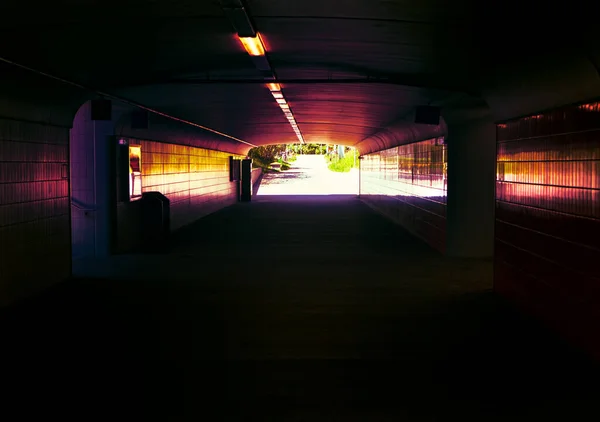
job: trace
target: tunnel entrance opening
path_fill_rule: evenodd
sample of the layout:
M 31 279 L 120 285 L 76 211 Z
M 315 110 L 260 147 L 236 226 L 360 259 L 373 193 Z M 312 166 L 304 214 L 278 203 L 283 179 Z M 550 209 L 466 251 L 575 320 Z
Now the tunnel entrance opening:
M 355 149 L 341 145 L 325 144 L 296 144 L 294 145 L 274 145 L 258 148 L 250 151 L 249 155 L 253 158 L 255 167 L 261 167 L 264 174 L 256 192 L 257 197 L 272 196 L 325 195 L 359 195 L 359 166 L 358 153 Z

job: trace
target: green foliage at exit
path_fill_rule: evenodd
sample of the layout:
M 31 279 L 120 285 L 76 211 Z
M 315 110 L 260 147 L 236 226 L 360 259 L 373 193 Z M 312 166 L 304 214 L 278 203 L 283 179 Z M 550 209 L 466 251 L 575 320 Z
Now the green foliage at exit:
M 329 170 L 337 172 L 349 172 L 353 168 L 358 166 L 358 151 L 355 149 L 347 148 L 344 154 L 344 157 L 340 158 L 336 155 L 331 155 L 327 156 L 328 166 Z

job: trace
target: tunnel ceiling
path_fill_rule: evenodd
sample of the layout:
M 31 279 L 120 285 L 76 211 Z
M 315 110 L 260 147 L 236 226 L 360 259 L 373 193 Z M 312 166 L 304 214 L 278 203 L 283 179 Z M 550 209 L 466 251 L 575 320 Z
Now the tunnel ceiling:
M 535 8 L 524 10 L 524 2 L 519 2 L 521 14 L 511 13 L 511 2 L 490 2 L 430 0 L 413 1 L 401 0 L 247 0 L 245 4 L 255 28 L 264 38 L 271 67 L 279 79 L 305 141 L 355 145 L 411 115 L 417 105 L 433 104 L 458 108 L 481 108 L 479 93 L 486 88 L 487 74 L 505 63 L 568 45 L 569 37 L 546 35 L 546 43 L 520 48 L 529 31 L 535 32 Z M 19 2 L 5 2 L 0 6 L 2 39 L 0 57 L 65 79 L 120 96 L 177 117 L 206 126 L 256 145 L 297 142 L 297 137 L 263 82 L 264 78 L 240 43 L 219 1 L 149 0 L 122 1 L 58 0 L 44 4 L 24 0 Z M 363 82 L 365 78 L 384 78 L 388 83 Z M 349 79 L 362 79 L 363 83 L 350 83 Z M 554 22 L 546 15 L 544 25 Z M 308 79 L 314 83 L 300 83 Z

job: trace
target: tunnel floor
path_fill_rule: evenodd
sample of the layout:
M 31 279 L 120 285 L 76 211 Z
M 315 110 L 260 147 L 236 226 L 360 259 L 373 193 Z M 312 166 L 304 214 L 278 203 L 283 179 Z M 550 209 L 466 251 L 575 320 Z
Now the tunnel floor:
M 598 420 L 598 370 L 582 354 L 568 347 L 555 336 L 492 294 L 491 262 L 447 259 L 440 255 L 351 196 L 261 197 L 252 203 L 235 205 L 212 214 L 175 235 L 167 252 L 116 258 L 110 278 L 72 280 L 1 312 L 3 383 L 9 392 L 3 394 L 3 413 L 13 411 L 20 417 L 59 415 L 62 419 L 323 421 L 562 420 Z

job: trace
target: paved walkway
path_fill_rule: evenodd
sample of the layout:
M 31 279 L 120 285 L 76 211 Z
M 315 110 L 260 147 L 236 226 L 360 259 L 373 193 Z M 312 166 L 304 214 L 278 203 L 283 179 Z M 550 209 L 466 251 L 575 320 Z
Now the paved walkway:
M 278 173 L 269 173 L 264 176 L 258 192 L 258 196 L 269 195 L 321 195 L 344 194 L 358 194 L 358 170 L 354 169 L 346 173 L 334 172 L 329 170 L 324 155 L 298 155 L 296 161 L 292 163 L 292 169 Z
M 118 257 L 109 278 L 69 282 L 0 315 L 2 382 L 7 388 L 2 397 L 5 420 L 20 420 L 33 413 L 46 419 L 56 416 L 61 420 L 361 421 L 466 421 L 599 420 L 597 371 L 592 365 L 529 319 L 520 316 L 491 294 L 490 263 L 446 259 L 366 207 L 354 196 L 259 196 L 255 202 L 235 205 L 206 217 L 175 236 L 169 253 Z M 19 419 L 8 417 L 11 407 L 17 408 Z

